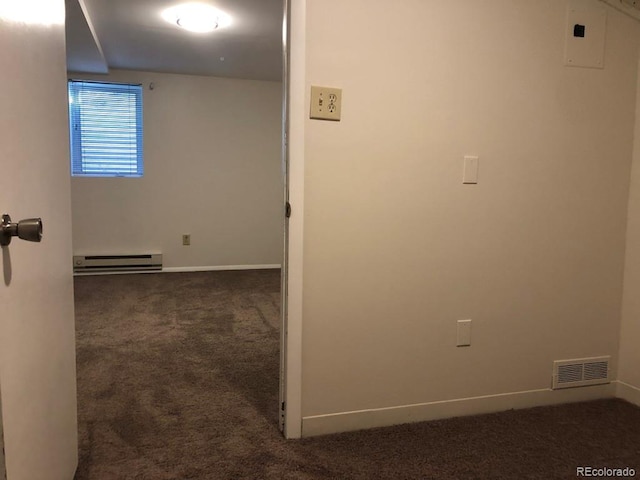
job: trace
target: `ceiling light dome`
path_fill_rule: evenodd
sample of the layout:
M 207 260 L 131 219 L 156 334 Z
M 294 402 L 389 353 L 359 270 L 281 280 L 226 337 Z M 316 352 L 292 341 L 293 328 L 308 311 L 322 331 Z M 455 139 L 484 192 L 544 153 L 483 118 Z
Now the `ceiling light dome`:
M 180 27 L 193 32 L 202 33 L 210 32 L 220 28 L 229 26 L 231 22 L 231 18 L 223 12 L 205 3 L 192 2 L 175 6 L 165 10 L 161 15 L 167 22 L 178 25 Z

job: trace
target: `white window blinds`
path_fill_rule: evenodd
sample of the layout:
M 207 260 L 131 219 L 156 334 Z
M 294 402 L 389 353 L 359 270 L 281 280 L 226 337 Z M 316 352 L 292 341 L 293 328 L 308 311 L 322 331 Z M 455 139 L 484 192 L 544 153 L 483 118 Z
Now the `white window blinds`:
M 142 85 L 135 85 L 71 80 L 69 84 L 69 101 L 71 172 L 73 176 L 108 176 L 142 177 L 143 173 L 143 134 Z

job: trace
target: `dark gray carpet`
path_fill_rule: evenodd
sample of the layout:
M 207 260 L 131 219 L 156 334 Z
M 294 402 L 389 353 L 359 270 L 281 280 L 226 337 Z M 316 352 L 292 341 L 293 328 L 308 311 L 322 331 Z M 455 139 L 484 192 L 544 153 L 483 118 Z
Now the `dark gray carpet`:
M 640 476 L 640 409 L 618 399 L 506 412 L 293 441 L 284 441 L 277 428 L 280 271 L 247 271 L 81 277 L 75 278 L 80 456 L 76 480 L 140 479 L 159 480 L 208 479 L 289 479 L 294 480 L 355 479 L 576 479 L 576 466 L 634 467 Z

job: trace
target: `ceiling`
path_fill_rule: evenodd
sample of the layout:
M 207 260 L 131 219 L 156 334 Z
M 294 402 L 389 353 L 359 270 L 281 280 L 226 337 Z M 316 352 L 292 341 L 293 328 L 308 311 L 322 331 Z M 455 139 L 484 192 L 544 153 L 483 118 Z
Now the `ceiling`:
M 635 19 L 640 21 L 640 2 L 637 0 L 599 0 L 611 6 L 621 12 L 626 14 Z
M 109 69 L 122 69 L 262 80 L 280 81 L 282 77 L 282 36 L 283 0 L 201 0 L 229 14 L 232 18 L 232 26 L 206 34 L 191 33 L 165 21 L 161 16 L 162 11 L 186 0 L 65 0 L 67 11 L 67 67 L 70 72 L 107 73 Z

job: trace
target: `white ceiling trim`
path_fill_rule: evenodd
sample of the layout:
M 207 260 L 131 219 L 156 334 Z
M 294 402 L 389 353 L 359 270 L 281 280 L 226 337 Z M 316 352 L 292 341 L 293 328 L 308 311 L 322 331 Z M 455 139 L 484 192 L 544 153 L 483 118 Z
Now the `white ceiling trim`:
M 628 4 L 630 3 L 622 0 L 600 0 L 601 2 L 606 4 L 610 6 L 618 11 L 631 17 L 640 22 L 640 10 Z

